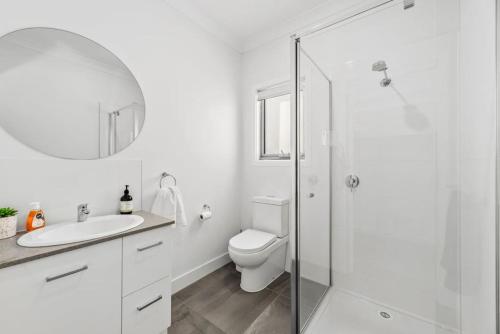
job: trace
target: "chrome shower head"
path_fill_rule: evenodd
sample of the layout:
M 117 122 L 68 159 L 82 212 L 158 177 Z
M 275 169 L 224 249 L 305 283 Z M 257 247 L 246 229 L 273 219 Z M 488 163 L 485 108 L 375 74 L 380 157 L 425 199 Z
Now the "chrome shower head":
M 415 5 L 415 0 L 404 0 L 403 7 L 406 10 L 414 7 Z
M 388 68 L 386 62 L 382 60 L 375 62 L 372 66 L 372 71 L 381 72 L 385 73 L 384 74 L 384 78 L 380 83 L 381 86 L 383 87 L 387 87 L 391 84 L 392 80 L 387 76 L 387 72 Z
M 372 71 L 386 71 L 388 68 L 385 61 L 381 60 L 376 62 L 372 65 Z

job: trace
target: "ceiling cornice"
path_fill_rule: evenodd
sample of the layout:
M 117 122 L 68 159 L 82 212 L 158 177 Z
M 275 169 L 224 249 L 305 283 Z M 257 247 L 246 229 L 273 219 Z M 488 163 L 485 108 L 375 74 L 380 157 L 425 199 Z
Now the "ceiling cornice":
M 351 12 L 368 5 L 384 2 L 386 0 L 325 0 L 325 2 L 284 21 L 278 22 L 269 27 L 263 27 L 259 32 L 243 38 L 232 31 L 227 27 L 206 15 L 198 8 L 189 1 L 183 0 L 163 0 L 166 4 L 221 41 L 235 50 L 240 53 L 248 52 L 259 47 L 273 42 L 279 39 L 288 38 L 296 32 L 315 25 L 336 16 Z
M 204 30 L 211 34 L 238 52 L 242 53 L 244 50 L 243 40 L 231 32 L 230 30 L 204 14 L 195 6 L 193 6 L 190 2 L 183 0 L 162 0 L 172 8 L 182 14 Z

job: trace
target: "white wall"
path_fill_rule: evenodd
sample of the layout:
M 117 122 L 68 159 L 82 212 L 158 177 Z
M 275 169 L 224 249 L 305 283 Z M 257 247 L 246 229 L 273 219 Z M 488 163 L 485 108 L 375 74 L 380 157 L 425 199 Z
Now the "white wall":
M 241 212 L 241 221 L 243 229 L 251 226 L 252 211 L 251 198 L 256 195 L 272 195 L 290 198 L 291 184 L 291 173 L 290 164 L 285 162 L 258 162 L 255 158 L 255 118 L 256 93 L 259 88 L 289 80 L 290 66 L 289 59 L 290 55 L 288 38 L 284 38 L 260 48 L 255 49 L 243 55 L 242 70 L 241 101 L 243 146 L 242 153 L 242 165 Z
M 210 260 L 226 253 L 229 238 L 238 232 L 240 227 L 238 204 L 239 192 L 239 112 L 238 107 L 240 55 L 199 28 L 160 0 L 137 1 L 133 0 L 79 1 L 48 0 L 43 2 L 30 0 L 2 2 L 3 9 L 0 14 L 0 35 L 25 27 L 38 26 L 56 27 L 81 34 L 105 46 L 122 60 L 136 77 L 144 93 L 146 104 L 146 117 L 144 127 L 138 139 L 130 147 L 116 155 L 111 160 L 142 160 L 142 181 L 143 209 L 150 209 L 158 184 L 160 174 L 164 171 L 174 174 L 183 193 L 190 227 L 173 229 L 174 251 L 174 278 Z M 0 154 L 2 166 L 28 159 L 33 170 L 37 169 L 36 159 L 54 160 L 30 149 L 0 130 Z M 23 175 L 3 175 L 1 179 L 15 177 L 19 182 L 19 187 L 27 190 L 25 198 L 18 197 L 15 203 L 9 202 L 9 191 L 1 191 L 0 202 L 18 206 L 25 211 L 25 203 L 32 200 L 28 181 L 23 181 Z M 37 196 L 42 203 L 55 202 L 60 195 L 52 187 L 50 178 L 41 185 L 46 191 Z M 100 176 L 112 177 L 116 170 L 98 161 L 82 162 L 74 161 L 76 165 L 96 164 Z M 98 185 L 76 183 L 72 191 L 84 193 L 89 197 L 102 191 Z M 205 202 L 214 209 L 214 218 L 204 223 L 197 222 L 197 215 Z M 65 203 L 63 213 L 75 208 L 78 203 Z M 118 201 L 117 192 L 105 190 L 109 198 Z M 116 206 L 110 204 L 104 211 L 114 211 Z M 75 178 L 85 171 L 76 168 Z M 140 190 L 134 189 L 133 196 L 140 197 Z M 128 179 L 136 179 L 136 172 L 132 172 Z M 56 220 L 73 217 L 58 216 Z M 54 217 L 51 209 L 47 216 Z M 0 185 L 4 190 L 5 180 Z
M 461 39 L 460 58 L 459 64 L 461 85 L 459 93 L 460 109 L 459 133 L 461 134 L 460 151 L 460 183 L 461 187 L 460 202 L 461 255 L 462 319 L 461 327 L 464 333 L 470 334 L 481 333 L 495 333 L 495 299 L 496 295 L 495 282 L 495 208 L 495 181 L 495 171 L 496 95 L 495 23 L 495 0 L 460 0 Z

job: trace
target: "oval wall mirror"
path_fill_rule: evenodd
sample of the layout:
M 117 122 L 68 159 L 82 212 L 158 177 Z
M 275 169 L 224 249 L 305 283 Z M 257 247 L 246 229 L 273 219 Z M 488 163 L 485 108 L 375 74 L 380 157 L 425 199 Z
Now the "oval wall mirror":
M 111 52 L 97 43 L 80 35 L 62 30 L 50 28 L 28 28 L 12 32 L 0 38 L 0 125 L 11 135 L 21 142 L 43 153 L 56 157 L 72 159 L 96 159 L 110 156 L 124 149 L 136 139 L 143 126 L 145 115 L 145 106 L 143 94 L 137 81 L 129 69 Z

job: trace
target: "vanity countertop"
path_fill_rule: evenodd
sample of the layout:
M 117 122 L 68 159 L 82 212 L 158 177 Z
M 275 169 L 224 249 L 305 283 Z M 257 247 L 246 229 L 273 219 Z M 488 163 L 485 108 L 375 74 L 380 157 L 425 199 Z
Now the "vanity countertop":
M 175 223 L 174 221 L 145 211 L 139 211 L 132 213 L 144 218 L 144 222 L 140 225 L 132 229 L 119 233 L 101 238 L 74 243 L 54 246 L 30 248 L 18 246 L 16 240 L 26 232 L 19 233 L 14 237 L 0 240 L 0 269 L 57 254 L 74 250 L 96 244 L 147 231 L 153 229 L 171 225 Z

